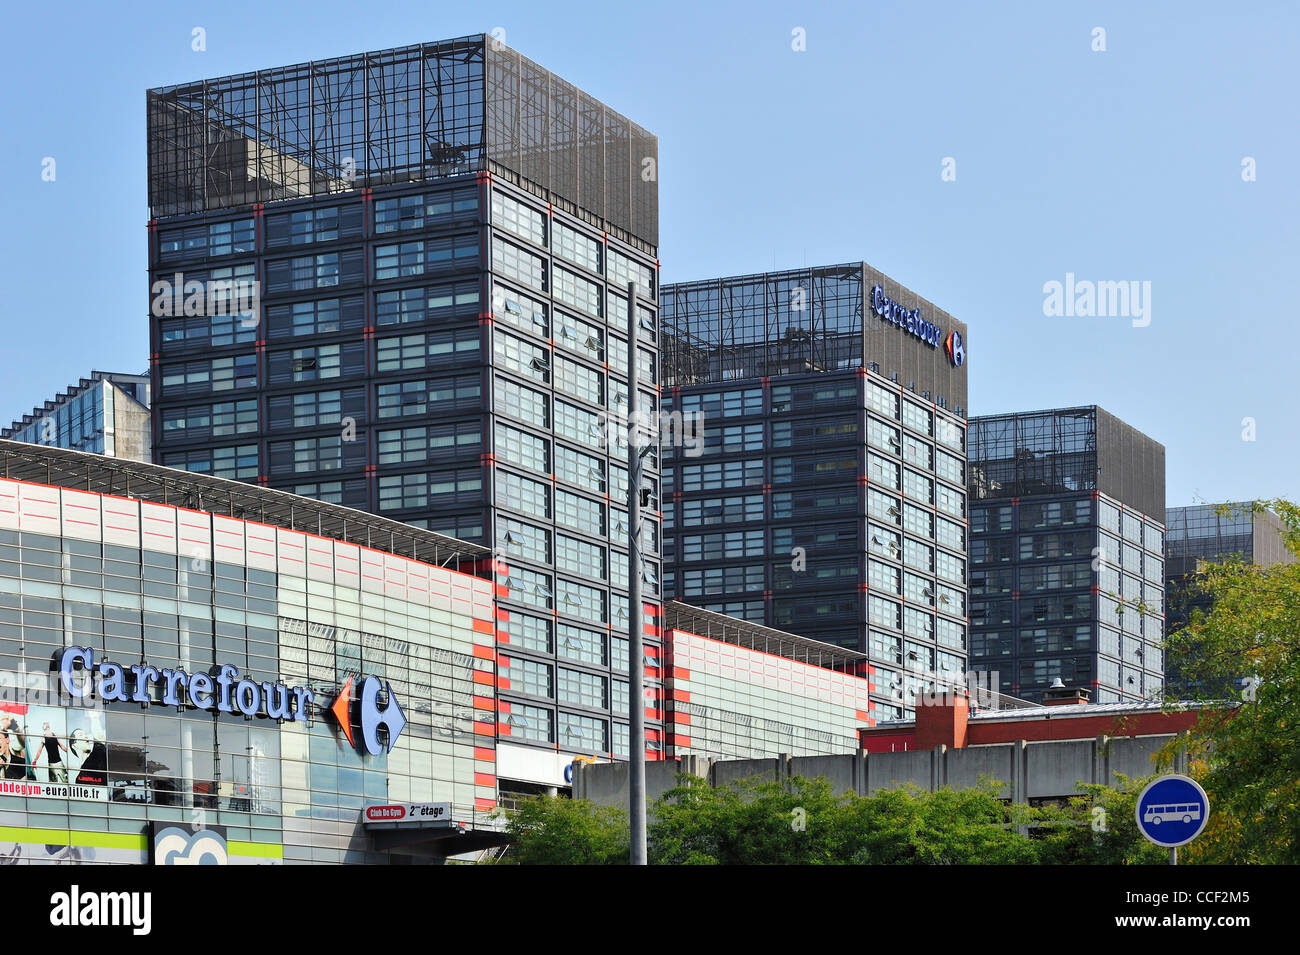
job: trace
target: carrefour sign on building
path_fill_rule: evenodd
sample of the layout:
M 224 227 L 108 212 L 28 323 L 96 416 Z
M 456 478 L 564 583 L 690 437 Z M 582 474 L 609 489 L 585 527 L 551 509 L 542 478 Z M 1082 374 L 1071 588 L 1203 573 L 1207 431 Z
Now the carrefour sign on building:
M 204 672 L 189 673 L 179 668 L 158 668 L 145 664 L 134 664 L 128 667 L 106 660 L 95 665 L 94 650 L 88 647 L 67 647 L 60 655 L 58 676 L 63 690 L 75 700 L 93 695 L 104 701 L 150 703 L 228 713 L 238 712 L 249 718 L 260 716 L 278 720 L 309 721 L 314 694 L 306 688 L 240 678 L 238 668 L 228 664 L 221 666 L 215 675 Z M 154 695 L 154 687 L 162 688 L 160 698 Z
M 876 315 L 895 324 L 905 331 L 933 347 L 937 347 L 943 337 L 943 330 L 938 326 L 923 319 L 919 308 L 909 309 L 889 298 L 881 285 L 874 285 L 872 292 L 872 308 Z

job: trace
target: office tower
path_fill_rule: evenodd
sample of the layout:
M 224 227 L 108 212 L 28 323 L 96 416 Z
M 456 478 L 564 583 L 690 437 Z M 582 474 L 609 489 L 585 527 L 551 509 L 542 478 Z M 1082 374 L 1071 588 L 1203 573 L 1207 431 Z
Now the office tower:
M 133 460 L 149 461 L 151 452 L 150 401 L 150 377 L 145 375 L 92 371 L 90 375 L 38 406 L 8 427 L 0 430 L 0 438 L 16 441 L 90 452 Z
M 1235 556 L 1263 567 L 1296 562 L 1296 556 L 1285 546 L 1282 527 L 1276 515 L 1268 511 L 1255 511 L 1251 502 L 1222 503 L 1168 508 L 1165 542 L 1165 578 L 1168 608 L 1165 630 L 1171 635 L 1185 627 L 1197 609 L 1209 614 L 1213 605 L 1213 598 L 1196 587 L 1192 577 L 1202 565 Z M 1210 693 L 1226 697 L 1236 696 L 1238 687 L 1232 686 L 1206 687 L 1184 677 L 1174 657 L 1167 658 L 1166 694 L 1182 699 Z
M 638 282 L 638 375 L 644 408 L 657 403 L 657 139 L 642 128 L 490 37 L 473 36 L 155 89 L 148 95 L 152 375 L 157 389 L 156 463 L 248 481 L 368 511 L 495 549 L 504 735 L 527 746 L 593 753 L 626 750 L 626 692 L 627 568 L 626 446 L 608 424 L 627 404 L 628 281 Z M 657 465 L 650 460 L 644 591 L 649 622 L 658 620 Z M 649 719 L 651 749 L 662 744 L 662 728 Z M 646 657 L 662 663 L 653 628 Z
M 1057 678 L 1068 687 L 1092 688 L 1093 703 L 1160 698 L 1163 683 L 1165 447 L 1096 406 L 1083 407 L 972 417 L 969 435 L 971 658 L 973 667 L 998 673 L 1002 692 L 1036 702 Z
M 863 262 L 665 285 L 661 337 L 665 415 L 703 415 L 703 444 L 680 440 L 664 450 L 665 594 L 691 604 L 867 654 L 876 689 L 871 718 L 903 717 L 934 673 L 964 674 L 966 667 L 966 326 Z

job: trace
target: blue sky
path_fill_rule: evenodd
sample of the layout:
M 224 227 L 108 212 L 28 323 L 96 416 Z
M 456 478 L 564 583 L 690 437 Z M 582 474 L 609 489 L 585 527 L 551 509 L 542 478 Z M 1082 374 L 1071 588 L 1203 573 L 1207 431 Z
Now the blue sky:
M 1169 504 L 1281 495 L 1300 500 L 1300 443 L 1287 416 L 1296 375 L 1285 328 L 1295 319 L 1293 282 L 1300 273 L 1300 122 L 1300 9 L 1292 4 L 1120 3 L 758 3 L 682 4 L 239 2 L 146 2 L 14 8 L 0 42 L 0 120 L 8 147 L 0 151 L 2 242 L 0 409 L 6 423 L 93 368 L 137 372 L 148 365 L 144 92 L 147 87 L 503 28 L 507 43 L 651 129 L 660 138 L 661 256 L 665 281 L 864 259 L 968 323 L 971 414 L 1098 403 L 1167 446 Z M 1075 280 L 1151 282 L 1150 325 L 1137 328 L 1128 317 L 1045 316 L 1044 283 Z M 206 51 L 190 49 L 194 27 L 206 30 Z M 40 178 L 46 156 L 56 159 L 54 183 Z M 956 180 L 941 179 L 944 157 L 955 159 Z M 1243 158 L 1255 162 L 1256 180 L 1243 182 Z M 806 50 L 791 49 L 794 29 L 805 31 Z M 1093 51 L 1096 27 L 1105 29 L 1105 52 Z M 1243 440 L 1245 418 L 1254 419 L 1254 441 Z

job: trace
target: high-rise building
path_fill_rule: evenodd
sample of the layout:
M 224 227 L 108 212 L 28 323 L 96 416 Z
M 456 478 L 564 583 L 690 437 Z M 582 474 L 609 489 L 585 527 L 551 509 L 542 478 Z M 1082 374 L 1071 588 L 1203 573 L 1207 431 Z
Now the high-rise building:
M 1085 407 L 972 417 L 969 434 L 971 662 L 978 669 L 998 673 L 1002 692 L 1037 702 L 1057 678 L 1067 686 L 1093 688 L 1093 703 L 1159 698 L 1163 687 L 1165 447 L 1098 407 Z
M 1165 543 L 1165 571 L 1168 609 L 1166 631 L 1172 634 L 1186 626 L 1195 610 L 1209 612 L 1213 604 L 1212 597 L 1196 587 L 1191 578 L 1201 565 L 1235 555 L 1263 567 L 1296 562 L 1296 556 L 1285 545 L 1280 522 L 1273 512 L 1255 509 L 1250 501 L 1218 505 L 1208 504 L 1168 508 Z M 1222 695 L 1231 693 L 1234 688 L 1223 686 L 1211 689 L 1184 676 L 1175 657 L 1167 659 L 1166 687 L 1168 695 L 1186 698 L 1207 694 Z
M 665 285 L 662 302 L 663 411 L 670 416 L 703 415 L 703 441 L 682 441 L 664 450 L 665 594 L 691 604 L 867 654 L 864 665 L 874 677 L 871 718 L 898 718 L 910 711 L 915 693 L 935 672 L 965 675 L 967 659 L 966 574 L 966 326 L 863 262 Z
M 38 406 L 8 427 L 0 430 L 0 438 L 142 461 L 151 460 L 150 377 L 145 375 L 92 371 L 90 375 Z
M 371 512 L 495 549 L 504 682 L 501 733 L 539 750 L 626 752 L 628 583 L 626 442 L 605 424 L 628 405 L 628 282 L 637 281 L 637 375 L 643 408 L 657 404 L 657 139 L 639 126 L 490 37 L 474 36 L 153 89 L 148 96 L 152 376 L 156 385 L 155 461 L 163 465 L 256 483 Z M 651 459 L 644 478 L 651 497 L 643 547 L 646 617 L 658 620 L 658 465 Z M 653 752 L 662 747 L 661 682 L 651 679 L 647 737 Z M 661 649 L 651 626 L 646 657 L 658 661 Z

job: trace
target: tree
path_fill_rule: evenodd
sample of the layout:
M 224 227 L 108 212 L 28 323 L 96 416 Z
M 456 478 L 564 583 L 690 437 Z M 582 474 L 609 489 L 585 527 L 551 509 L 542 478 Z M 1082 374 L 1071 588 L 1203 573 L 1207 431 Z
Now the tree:
M 598 806 L 588 801 L 544 796 L 536 796 L 522 800 L 515 811 L 507 815 L 506 831 L 513 841 L 505 861 L 526 865 L 607 865 L 628 864 L 630 856 L 629 824 L 626 812 L 616 807 Z
M 1210 818 L 1203 836 L 1187 848 L 1188 861 L 1235 863 L 1300 863 L 1300 563 L 1260 567 L 1237 557 L 1206 565 L 1196 576 L 1195 584 L 1211 599 L 1210 609 L 1194 611 L 1186 628 L 1168 637 L 1167 650 L 1195 684 L 1218 687 L 1238 678 L 1247 678 L 1241 698 L 1224 706 L 1207 708 L 1186 740 L 1193 775 L 1204 786 L 1211 801 Z M 1272 512 L 1279 519 L 1286 548 L 1300 558 L 1300 507 L 1281 499 L 1254 503 L 1255 512 Z
M 1156 846 L 1145 839 L 1137 828 L 1135 809 L 1137 797 L 1143 787 L 1153 776 L 1135 781 L 1117 773 L 1119 787 L 1090 784 L 1082 784 L 1083 795 L 1072 798 L 1063 807 L 1043 807 L 1037 813 L 1039 861 L 1045 864 L 1094 865 L 1156 865 L 1168 863 L 1168 850 Z
M 648 837 L 650 861 L 655 864 L 731 864 L 753 865 L 776 864 L 824 864 L 838 861 L 836 849 L 841 839 L 843 800 L 835 798 L 825 778 L 810 780 L 796 777 L 781 783 L 774 781 L 744 780 L 725 787 L 712 787 L 698 777 L 682 776 L 678 786 L 664 794 L 652 807 Z
M 1062 807 L 1035 808 L 1003 802 L 999 784 L 988 782 L 971 789 L 928 792 L 912 787 L 878 792 L 868 797 L 835 796 L 826 779 L 747 780 L 716 788 L 693 776 L 681 776 L 677 786 L 651 805 L 648 844 L 650 863 L 677 865 L 790 865 L 835 864 L 911 865 L 1163 863 L 1165 853 L 1142 840 L 1133 819 L 1134 791 L 1121 792 L 1098 786 Z M 519 864 L 626 864 L 628 857 L 627 818 L 623 810 L 555 797 L 527 799 L 507 824 L 515 844 L 504 860 Z M 1103 826 L 1096 826 L 1098 806 L 1103 807 Z

